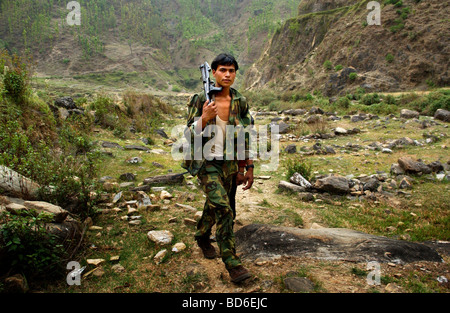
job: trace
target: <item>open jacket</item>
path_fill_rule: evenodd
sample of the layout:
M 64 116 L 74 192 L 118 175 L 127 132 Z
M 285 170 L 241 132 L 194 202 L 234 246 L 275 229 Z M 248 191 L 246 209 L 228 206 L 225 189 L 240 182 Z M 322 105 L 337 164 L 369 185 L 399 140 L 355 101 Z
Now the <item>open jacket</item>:
M 228 125 L 235 125 L 234 140 L 234 150 L 232 159 L 227 159 L 226 143 L 224 146 L 224 159 L 227 164 L 228 172 L 231 174 L 238 172 L 238 160 L 249 159 L 253 157 L 250 152 L 250 146 L 249 144 L 250 136 L 244 133 L 245 137 L 245 147 L 242 147 L 237 139 L 241 131 L 244 132 L 244 129 L 251 124 L 252 118 L 249 111 L 249 107 L 246 98 L 237 91 L 231 87 L 230 92 L 232 97 Z M 188 103 L 188 113 L 187 128 L 185 134 L 186 139 L 190 142 L 190 159 L 185 157 L 181 165 L 184 168 L 193 176 L 197 175 L 205 162 L 205 157 L 202 152 L 206 143 L 214 137 L 213 133 L 209 136 L 205 135 L 204 131 L 198 134 L 195 129 L 197 120 L 201 118 L 203 106 L 206 100 L 204 93 L 200 93 L 192 96 Z M 205 128 L 216 123 L 214 118 L 207 123 Z M 202 144 L 195 147 L 195 141 L 201 140 Z M 194 160 L 196 155 L 202 155 L 201 160 Z M 202 151 L 198 151 L 201 147 Z M 195 150 L 197 148 L 197 154 Z

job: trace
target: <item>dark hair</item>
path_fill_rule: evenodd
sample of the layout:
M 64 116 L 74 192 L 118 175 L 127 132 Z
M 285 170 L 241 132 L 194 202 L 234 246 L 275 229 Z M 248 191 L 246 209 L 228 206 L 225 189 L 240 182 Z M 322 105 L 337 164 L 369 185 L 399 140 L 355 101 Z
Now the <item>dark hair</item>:
M 229 54 L 223 53 L 219 55 L 212 61 L 211 67 L 213 70 L 217 70 L 218 66 L 221 65 L 225 65 L 227 66 L 234 65 L 236 72 L 239 68 L 238 63 L 235 58 L 231 55 Z

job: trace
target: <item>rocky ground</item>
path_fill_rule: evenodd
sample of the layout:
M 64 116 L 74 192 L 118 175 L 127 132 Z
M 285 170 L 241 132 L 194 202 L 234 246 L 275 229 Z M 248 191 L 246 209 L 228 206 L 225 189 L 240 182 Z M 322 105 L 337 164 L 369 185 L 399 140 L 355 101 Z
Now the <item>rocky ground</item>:
M 98 146 L 107 156 L 102 179 L 105 192 L 97 217 L 82 222 L 86 229 L 86 249 L 76 258 L 85 268 L 80 286 L 68 286 L 65 281 L 46 287 L 45 292 L 161 292 L 242 293 L 319 292 L 335 293 L 398 292 L 449 292 L 448 198 L 449 162 L 447 150 L 449 145 L 448 122 L 439 116 L 435 118 L 419 116 L 416 112 L 402 111 L 400 116 L 378 116 L 367 114 L 340 116 L 314 108 L 310 110 L 279 112 L 254 112 L 256 125 L 280 124 L 280 165 L 275 172 L 261 172 L 262 162 L 258 161 L 253 189 L 245 192 L 238 187 L 235 230 L 238 241 L 238 252 L 254 277 L 239 285 L 231 283 L 221 260 L 206 260 L 192 238 L 205 200 L 195 178 L 176 174 L 184 171 L 170 159 L 170 150 L 176 139 L 165 135 L 168 129 L 158 131 L 159 138 L 153 147 L 138 139 L 118 140 L 100 129 L 94 133 Z M 289 237 L 302 247 L 310 245 L 315 248 L 303 253 L 269 251 L 265 254 L 253 255 L 243 241 L 245 230 L 257 224 L 283 228 L 286 234 L 299 230 L 307 232 L 306 238 Z M 358 252 L 354 255 L 338 256 L 348 248 L 330 235 L 334 228 L 361 232 L 356 246 L 369 246 L 380 238 L 388 238 L 403 248 L 412 242 L 431 253 L 434 257 L 418 254 L 413 257 L 397 257 L 398 250 L 385 247 L 378 251 L 379 284 L 372 284 L 369 253 Z M 312 162 L 312 176 L 308 181 L 298 174 L 286 177 L 285 161 L 291 158 Z M 420 228 L 427 229 L 433 223 L 436 231 L 420 242 L 415 238 L 421 238 Z M 2 202 L 7 210 L 15 210 L 11 198 Z M 320 132 L 298 133 L 298 125 Z M 44 291 L 40 286 L 32 291 Z M 264 246 L 266 241 L 254 244 Z M 367 216 L 366 222 L 358 217 Z

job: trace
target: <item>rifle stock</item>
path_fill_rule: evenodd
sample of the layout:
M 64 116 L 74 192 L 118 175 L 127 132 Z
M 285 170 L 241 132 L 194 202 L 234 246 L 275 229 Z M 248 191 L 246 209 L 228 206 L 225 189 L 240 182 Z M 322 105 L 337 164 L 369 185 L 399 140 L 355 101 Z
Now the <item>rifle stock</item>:
M 216 93 L 222 91 L 222 87 L 216 87 L 214 83 L 212 82 L 210 78 L 210 74 L 211 68 L 207 62 L 206 62 L 200 66 L 201 74 L 202 72 L 202 77 L 203 87 L 206 99 L 210 104 L 215 92 Z

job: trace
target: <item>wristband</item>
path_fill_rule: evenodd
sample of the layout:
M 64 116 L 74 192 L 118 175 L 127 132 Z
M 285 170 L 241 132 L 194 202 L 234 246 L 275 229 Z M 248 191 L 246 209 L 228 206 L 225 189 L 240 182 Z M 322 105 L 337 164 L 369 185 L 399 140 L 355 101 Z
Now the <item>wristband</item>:
M 248 165 L 245 167 L 248 172 L 249 168 L 253 168 L 256 167 L 252 164 L 250 165 Z

